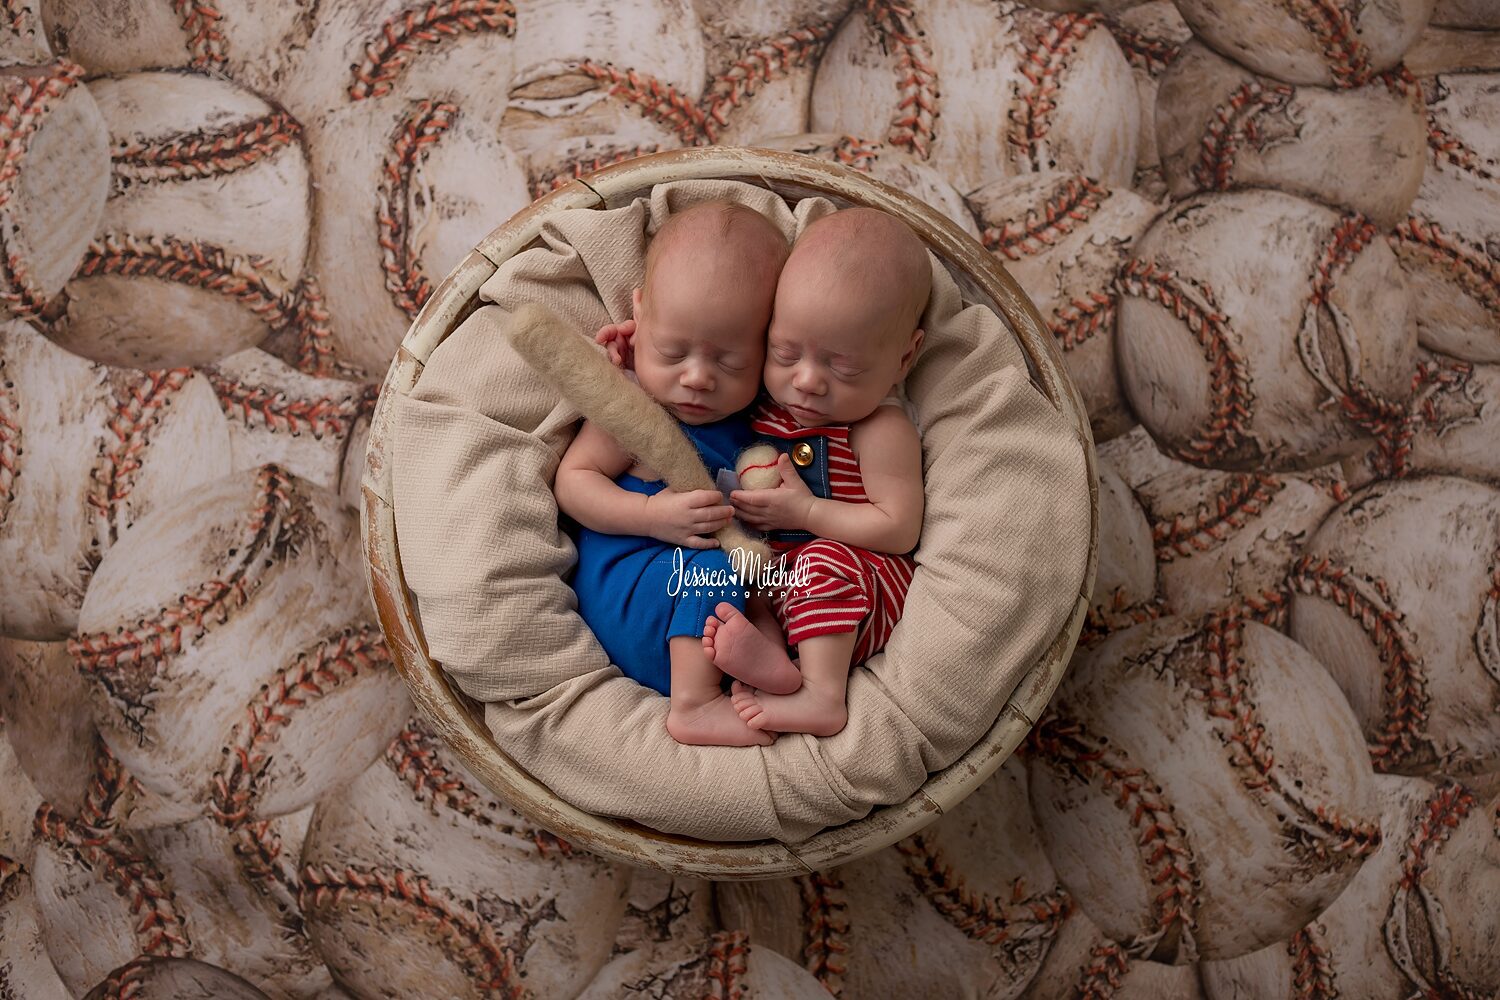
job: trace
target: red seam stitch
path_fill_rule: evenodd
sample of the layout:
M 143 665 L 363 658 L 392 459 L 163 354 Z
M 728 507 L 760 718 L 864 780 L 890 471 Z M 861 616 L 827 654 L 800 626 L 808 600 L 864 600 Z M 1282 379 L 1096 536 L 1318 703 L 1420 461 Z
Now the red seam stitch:
M 1133 767 L 1123 748 L 1108 744 L 1090 734 L 1080 721 L 1050 715 L 1034 729 L 1028 743 L 1039 759 L 1064 778 L 1077 777 L 1091 783 L 1098 780 L 1140 835 L 1137 845 L 1149 883 L 1162 888 L 1150 901 L 1156 930 L 1150 937 L 1161 938 L 1176 928 L 1185 933 L 1195 928 L 1197 870 L 1190 842 L 1160 788 L 1142 768 Z
M 274 111 L 259 118 L 231 124 L 221 128 L 169 135 L 146 142 L 133 143 L 112 152 L 112 166 L 116 176 L 143 183 L 221 176 L 247 168 L 297 141 L 301 133 L 301 125 L 286 112 Z
M 382 180 L 378 188 L 376 214 L 386 287 L 396 307 L 413 320 L 432 292 L 432 283 L 423 270 L 421 262 L 410 242 L 412 221 L 409 217 L 410 191 L 417 167 L 426 159 L 430 149 L 453 125 L 459 113 L 457 106 L 450 103 L 424 100 L 397 127 L 392 146 L 382 165 Z
M 1087 222 L 1111 194 L 1109 189 L 1084 176 L 1067 176 L 1059 188 L 1045 197 L 1039 209 L 1030 209 L 1021 221 L 1005 220 L 997 225 L 987 224 L 981 233 L 981 241 L 986 248 L 1013 261 L 1047 252 L 1059 241 Z
M 131 386 L 116 386 L 113 399 L 114 411 L 106 423 L 106 431 L 90 474 L 90 482 L 86 501 L 93 514 L 101 548 L 113 545 L 122 526 L 124 503 L 128 500 L 142 463 L 141 459 L 161 418 L 191 376 L 189 368 L 144 372 L 140 381 Z
M 1115 285 L 1122 294 L 1140 297 L 1163 306 L 1186 325 L 1204 351 L 1205 360 L 1209 363 L 1213 409 L 1206 424 L 1186 445 L 1174 449 L 1178 458 L 1199 464 L 1224 456 L 1247 440 L 1254 399 L 1247 363 L 1235 350 L 1229 318 L 1221 312 L 1210 287 L 1158 266 L 1154 261 L 1136 258 L 1120 267 Z
M 1428 697 L 1423 663 L 1415 653 L 1403 615 L 1392 605 L 1387 584 L 1383 580 L 1358 574 L 1350 567 L 1333 565 L 1330 560 L 1307 553 L 1290 569 L 1287 583 L 1295 592 L 1329 601 L 1360 625 L 1372 642 L 1385 669 L 1382 696 L 1382 717 L 1379 733 L 1369 748 L 1377 771 L 1393 771 L 1417 753 L 1417 743 L 1429 743 L 1422 727 L 1427 717 Z
M 1103 20 L 1130 64 L 1147 72 L 1150 76 L 1155 77 L 1174 63 L 1180 54 L 1182 45 L 1163 38 L 1152 36 L 1124 24 L 1116 17 L 1106 16 Z
M 836 22 L 828 21 L 791 30 L 785 34 L 760 41 L 736 57 L 727 71 L 711 80 L 701 104 L 704 114 L 702 121 L 703 137 L 709 144 L 717 141 L 719 128 L 727 126 L 730 113 L 744 101 L 754 96 L 762 81 L 767 83 L 805 65 L 816 62 L 836 29 Z
M 223 15 L 211 0 L 172 0 L 184 31 L 188 36 L 187 47 L 194 57 L 190 64 L 195 70 L 209 71 L 222 67 L 227 60 L 227 41 L 216 25 Z
M 1110 941 L 1092 946 L 1089 958 L 1080 971 L 1080 977 L 1073 994 L 1073 1000 L 1110 1000 L 1121 987 L 1124 976 L 1128 973 L 1131 963 L 1129 957 L 1123 949 Z
M 395 903 L 419 921 L 431 925 L 454 946 L 450 954 L 463 967 L 480 991 L 495 991 L 507 1000 L 522 1000 L 529 995 L 518 974 L 515 953 L 508 943 L 497 937 L 489 926 L 420 875 L 401 869 L 347 865 L 341 868 L 328 864 L 308 864 L 303 867 L 298 900 L 300 909 L 307 914 L 347 903 Z
M 224 826 L 232 830 L 249 822 L 258 792 L 258 784 L 270 762 L 269 751 L 297 710 L 361 676 L 390 665 L 391 660 L 379 628 L 367 625 L 356 628 L 345 628 L 314 643 L 277 672 L 247 705 L 242 720 L 235 725 L 226 742 L 224 764 L 213 774 L 210 812 Z
M 355 101 L 384 96 L 391 91 L 393 82 L 406 70 L 413 55 L 421 45 L 434 46 L 465 33 L 496 31 L 513 38 L 515 29 L 515 9 L 508 0 L 435 0 L 427 5 L 416 4 L 388 18 L 381 26 L 378 40 L 366 43 L 364 60 L 353 68 L 354 81 L 347 90 L 350 98 Z
M 1240 657 L 1245 623 L 1237 607 L 1211 616 L 1204 624 L 1207 686 L 1198 690 L 1206 700 L 1208 716 L 1228 724 L 1228 732 L 1220 734 L 1230 752 L 1229 762 L 1240 774 L 1244 787 L 1269 799 L 1288 839 L 1321 860 L 1358 859 L 1374 853 L 1382 842 L 1379 822 L 1348 821 L 1332 808 L 1309 802 L 1301 789 L 1286 781 L 1282 771 L 1275 766 L 1275 755 L 1265 727 L 1258 719 L 1256 706 Z
M 1327 947 L 1324 928 L 1313 922 L 1296 932 L 1287 943 L 1287 951 L 1292 961 L 1292 987 L 1294 1000 L 1336 1000 L 1339 996 L 1332 959 Z
M 1102 22 L 1099 15 L 1066 13 L 1047 16 L 1048 27 L 1039 38 L 1035 49 L 1023 49 L 1020 65 L 1021 80 L 1017 82 L 1018 103 L 1009 112 L 1010 125 L 1007 130 L 1007 139 L 1017 153 L 1029 161 L 1035 171 L 1049 168 L 1041 158 L 1041 144 L 1050 130 L 1050 118 L 1056 107 L 1055 98 L 1069 57 L 1080 42 Z
M 1412 215 L 1396 226 L 1388 238 L 1396 249 L 1409 249 L 1419 253 L 1448 271 L 1463 292 L 1470 296 L 1494 317 L 1500 318 L 1500 265 L 1483 248 L 1456 235 L 1445 232 L 1437 223 Z
M 427 803 L 434 816 L 439 808 L 450 809 L 477 823 L 518 839 L 532 841 L 544 859 L 556 850 L 562 857 L 571 857 L 576 849 L 561 837 L 525 823 L 515 825 L 499 822 L 485 810 L 481 796 L 467 785 L 461 776 L 445 768 L 438 760 L 438 741 L 423 723 L 414 720 L 390 743 L 385 755 L 386 762 L 412 790 L 417 801 Z
M 896 53 L 896 86 L 898 98 L 885 140 L 893 146 L 909 148 L 920 160 L 928 160 L 936 135 L 935 125 L 941 96 L 937 83 L 937 75 L 932 56 L 913 8 L 890 0 L 866 0 L 866 15 L 883 51 Z
M 918 833 L 899 842 L 896 847 L 905 857 L 905 867 L 920 892 L 949 923 L 968 937 L 993 945 L 1017 938 L 1048 940 L 1054 937 L 1072 909 L 1072 898 L 1061 889 L 1030 896 L 1025 896 L 1023 880 L 1016 879 L 1009 902 L 969 890 L 963 879 L 945 860 L 941 850 L 929 835 Z
M 1180 557 L 1190 557 L 1196 553 L 1209 551 L 1223 544 L 1233 532 L 1243 529 L 1248 518 L 1258 516 L 1285 487 L 1284 481 L 1273 475 L 1258 473 L 1234 473 L 1229 475 L 1212 496 L 1201 502 L 1190 512 L 1173 514 L 1170 520 L 1151 519 L 1157 563 L 1169 563 Z
M 1250 81 L 1236 89 L 1226 101 L 1216 106 L 1200 142 L 1200 156 L 1192 171 L 1195 182 L 1200 188 L 1208 190 L 1225 190 L 1232 184 L 1235 158 L 1242 141 L 1257 142 L 1261 139 L 1260 121 L 1271 113 L 1285 110 L 1295 93 L 1294 87 L 1282 84 L 1267 88 L 1257 81 Z
M 843 977 L 847 972 L 846 958 L 848 950 L 847 937 L 850 927 L 847 901 L 842 880 L 829 873 L 815 873 L 796 878 L 803 906 L 804 946 L 802 952 L 805 966 L 833 997 L 843 996 Z
M 203 372 L 213 387 L 221 409 L 227 419 L 251 428 L 262 428 L 273 433 L 309 433 L 317 440 L 328 434 L 339 439 L 347 434 L 364 412 L 367 386 L 351 385 L 349 394 L 339 397 L 290 398 L 285 391 L 274 391 L 236 379 L 215 368 L 204 368 Z
M 74 276 L 80 278 L 110 275 L 151 278 L 201 288 L 236 300 L 253 312 L 275 332 L 284 329 L 295 321 L 295 289 L 282 294 L 273 290 L 260 270 L 269 262 L 259 257 L 233 255 L 219 247 L 200 242 L 190 242 L 167 236 L 105 233 L 91 242 Z
M 751 948 L 748 934 L 743 930 L 731 931 L 720 930 L 713 933 L 709 945 L 709 963 L 704 975 L 714 984 L 711 1000 L 744 1000 L 749 956 Z
M 124 720 L 139 732 L 149 708 L 140 699 L 176 655 L 224 622 L 233 610 L 244 605 L 262 584 L 267 565 L 293 547 L 304 526 L 292 498 L 294 488 L 291 478 L 277 465 L 265 465 L 257 475 L 257 497 L 245 535 L 237 545 L 238 554 L 225 578 L 208 580 L 133 626 L 79 635 L 68 640 L 68 649 L 78 668 L 101 682 L 112 697 L 124 702 Z
M 611 165 L 659 151 L 658 144 L 645 144 L 631 147 L 613 147 L 596 152 L 593 156 L 585 155 L 568 160 L 557 170 L 533 182 L 533 199 L 539 199 L 578 178 Z
M 1290 13 L 1315 36 L 1333 75 L 1335 86 L 1345 88 L 1357 87 L 1369 82 L 1372 74 L 1368 47 L 1360 40 L 1351 14 L 1342 0 L 1285 0 Z
M 19 462 L 21 453 L 22 431 L 14 382 L 8 378 L 4 357 L 0 357 L 0 526 L 4 525 L 16 494 L 16 481 L 19 475 Z

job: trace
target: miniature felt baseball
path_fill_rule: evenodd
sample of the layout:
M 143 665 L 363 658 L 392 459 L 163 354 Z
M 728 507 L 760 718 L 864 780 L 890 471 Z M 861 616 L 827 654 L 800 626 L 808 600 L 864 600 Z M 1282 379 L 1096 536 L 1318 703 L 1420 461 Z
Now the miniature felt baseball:
M 782 482 L 778 466 L 781 453 L 773 444 L 761 443 L 749 446 L 740 453 L 735 462 L 735 471 L 739 478 L 741 487 L 745 489 L 767 489 L 776 487 Z
M 1171 616 L 1120 631 L 1076 661 L 1032 737 L 1027 759 L 1032 809 L 1059 880 L 1091 920 L 1132 955 L 1175 964 L 1238 956 L 1289 936 L 1334 900 L 1380 843 L 1370 765 L 1354 714 L 1322 664 L 1291 640 L 1231 609 L 1196 621 Z
M 606 963 L 626 906 L 631 870 L 578 849 L 516 814 L 470 773 L 425 723 L 411 718 L 377 764 L 319 801 L 302 853 L 301 912 L 321 956 L 353 995 L 468 996 L 490 990 L 496 996 L 574 997 Z
M 1334 511 L 1309 541 L 1287 578 L 1292 591 L 1291 634 L 1319 659 L 1346 694 L 1361 725 L 1377 770 L 1408 774 L 1476 774 L 1495 770 L 1500 760 L 1500 500 L 1500 489 L 1454 477 L 1423 476 L 1373 484 Z

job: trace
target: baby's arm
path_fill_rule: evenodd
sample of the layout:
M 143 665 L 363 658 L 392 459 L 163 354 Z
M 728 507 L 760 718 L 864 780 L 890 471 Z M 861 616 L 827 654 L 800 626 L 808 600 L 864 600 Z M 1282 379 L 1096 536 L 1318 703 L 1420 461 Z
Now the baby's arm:
M 583 526 L 605 534 L 648 535 L 647 496 L 622 489 L 612 481 L 632 465 L 632 457 L 621 448 L 616 440 L 591 421 L 586 420 L 561 459 L 555 481 L 554 492 L 560 509 Z
M 586 420 L 561 460 L 553 489 L 560 509 L 582 525 L 604 534 L 645 536 L 690 548 L 716 548 L 718 541 L 701 536 L 715 532 L 731 521 L 733 511 L 716 489 L 681 492 L 665 489 L 650 496 L 622 489 L 612 480 L 631 466 L 633 459 L 612 436 Z
M 899 408 L 883 406 L 851 428 L 850 443 L 859 461 L 860 473 L 869 503 L 853 503 L 816 498 L 808 511 L 806 529 L 812 534 L 873 551 L 895 554 L 909 553 L 919 540 L 924 504 L 921 444 L 916 428 Z

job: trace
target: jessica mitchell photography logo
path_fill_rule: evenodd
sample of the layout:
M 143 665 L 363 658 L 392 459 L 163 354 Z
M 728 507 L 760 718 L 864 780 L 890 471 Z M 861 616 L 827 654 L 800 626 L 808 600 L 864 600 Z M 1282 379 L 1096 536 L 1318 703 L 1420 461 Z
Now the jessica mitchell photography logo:
M 758 556 L 739 548 L 730 553 L 730 570 L 685 565 L 683 548 L 676 547 L 673 554 L 673 572 L 667 583 L 669 595 L 674 596 L 691 591 L 709 596 L 734 596 L 737 592 L 747 597 L 751 590 L 784 592 L 809 583 L 809 570 L 806 557 L 799 557 L 793 565 L 780 560 L 767 563 Z

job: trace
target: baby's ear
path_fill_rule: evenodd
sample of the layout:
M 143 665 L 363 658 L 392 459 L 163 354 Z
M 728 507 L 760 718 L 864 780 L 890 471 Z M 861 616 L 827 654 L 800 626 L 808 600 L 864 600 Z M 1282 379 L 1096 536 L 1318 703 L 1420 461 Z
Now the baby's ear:
M 638 322 L 640 317 L 642 288 L 637 287 L 632 290 L 632 318 Z
M 914 331 L 907 350 L 901 358 L 901 369 L 903 377 L 915 360 L 925 337 L 925 331 L 919 327 Z

